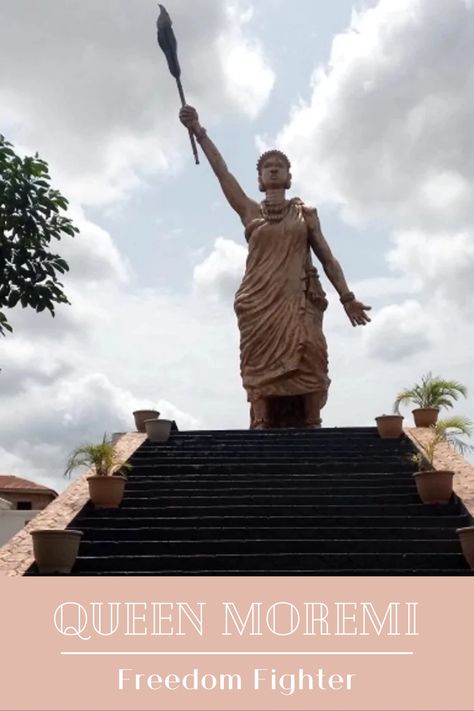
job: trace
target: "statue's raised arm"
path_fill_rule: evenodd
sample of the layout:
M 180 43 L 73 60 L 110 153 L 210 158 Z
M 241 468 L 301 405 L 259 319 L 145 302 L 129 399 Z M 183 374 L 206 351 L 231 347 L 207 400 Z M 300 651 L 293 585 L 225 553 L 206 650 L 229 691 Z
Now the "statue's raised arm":
M 200 125 L 198 113 L 194 107 L 187 105 L 180 110 L 179 116 L 180 120 L 185 127 L 193 133 L 199 143 L 221 185 L 222 190 L 229 204 L 239 215 L 245 225 L 259 210 L 258 204 L 247 196 L 236 179 L 228 169 L 226 164 L 221 154 L 215 145 L 208 136 L 205 128 Z

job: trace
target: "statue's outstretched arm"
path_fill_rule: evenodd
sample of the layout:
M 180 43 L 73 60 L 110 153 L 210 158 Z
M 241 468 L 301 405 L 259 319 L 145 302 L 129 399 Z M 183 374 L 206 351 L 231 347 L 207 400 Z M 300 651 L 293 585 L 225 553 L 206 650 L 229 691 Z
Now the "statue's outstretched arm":
M 364 325 L 370 321 L 369 317 L 365 312 L 372 308 L 369 306 L 365 305 L 356 299 L 354 294 L 350 291 L 341 266 L 334 256 L 322 232 L 316 208 L 310 208 L 304 205 L 303 210 L 308 229 L 308 236 L 310 245 L 322 265 L 326 275 L 338 293 L 347 315 L 353 326 L 360 325 Z
M 236 179 L 228 169 L 224 159 L 215 145 L 207 135 L 206 130 L 201 126 L 197 112 L 192 106 L 184 106 L 180 111 L 179 117 L 181 121 L 186 128 L 191 130 L 196 137 L 214 172 L 218 179 L 226 199 L 231 206 L 239 215 L 242 221 L 246 224 L 250 216 L 258 209 L 258 205 L 247 196 Z

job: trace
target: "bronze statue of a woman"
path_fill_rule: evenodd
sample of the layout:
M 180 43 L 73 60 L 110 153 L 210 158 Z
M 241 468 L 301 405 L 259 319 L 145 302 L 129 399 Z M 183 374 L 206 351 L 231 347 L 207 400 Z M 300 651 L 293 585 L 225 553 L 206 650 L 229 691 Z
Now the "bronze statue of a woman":
M 327 306 L 326 296 L 311 260 L 310 248 L 322 264 L 325 274 L 336 290 L 352 325 L 364 325 L 371 320 L 365 312 L 371 308 L 358 301 L 348 287 L 341 266 L 334 257 L 322 233 L 316 209 L 305 205 L 300 198 L 286 199 L 286 191 L 291 185 L 290 161 L 281 151 L 273 150 L 264 153 L 257 162 L 259 189 L 266 194 L 261 204 L 248 197 L 227 167 L 220 153 L 201 125 L 196 109 L 185 105 L 180 112 L 180 120 L 195 136 L 219 181 L 224 194 L 231 207 L 237 212 L 244 226 L 248 249 L 245 274 L 235 297 L 235 308 L 240 334 L 241 376 L 250 406 L 251 428 L 298 427 L 316 428 L 321 426 L 320 411 L 326 402 L 329 384 L 326 343 L 322 329 L 323 313 Z

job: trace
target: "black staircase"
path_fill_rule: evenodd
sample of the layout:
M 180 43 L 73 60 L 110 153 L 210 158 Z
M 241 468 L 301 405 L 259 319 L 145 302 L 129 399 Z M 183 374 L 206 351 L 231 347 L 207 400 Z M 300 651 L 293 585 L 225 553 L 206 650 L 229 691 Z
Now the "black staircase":
M 409 440 L 380 440 L 374 428 L 344 428 L 316 430 L 230 431 L 200 431 L 174 432 L 165 446 L 146 442 L 133 454 L 124 500 L 119 510 L 96 510 L 88 503 L 69 526 L 85 532 L 73 575 L 470 575 L 460 549 L 455 528 L 468 525 L 472 518 L 458 498 L 445 505 L 422 505 L 417 496 L 410 453 L 415 450 Z

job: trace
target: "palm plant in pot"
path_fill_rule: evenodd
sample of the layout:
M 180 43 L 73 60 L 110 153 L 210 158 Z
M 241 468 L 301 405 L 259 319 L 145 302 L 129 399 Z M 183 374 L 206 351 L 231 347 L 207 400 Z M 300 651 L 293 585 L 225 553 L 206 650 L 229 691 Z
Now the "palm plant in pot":
M 400 406 L 412 403 L 417 406 L 412 412 L 414 417 L 416 427 L 430 427 L 436 423 L 440 409 L 444 408 L 448 409 L 453 407 L 454 403 L 460 396 L 467 397 L 467 390 L 464 385 L 454 380 L 446 380 L 433 375 L 429 372 L 421 378 L 421 382 L 416 384 L 411 388 L 401 391 L 396 397 L 393 408 L 394 414 L 399 414 Z
M 95 444 L 84 444 L 75 449 L 70 455 L 65 472 L 65 476 L 69 476 L 76 468 L 84 466 L 94 469 L 95 473 L 87 478 L 89 486 L 90 499 L 97 508 L 117 508 L 122 501 L 126 479 L 123 472 L 132 466 L 119 456 L 112 441 L 104 435 L 102 442 Z
M 423 503 L 447 503 L 452 496 L 454 471 L 435 469 L 434 460 L 439 445 L 443 442 L 447 442 L 457 451 L 462 454 L 473 448 L 460 438 L 464 436 L 471 437 L 473 429 L 473 424 L 469 418 L 461 416 L 451 416 L 453 417 L 440 420 L 430 428 L 431 432 L 428 442 L 424 446 L 424 455 L 420 452 L 411 456 L 418 467 L 418 471 L 413 475 L 415 479 L 418 493 Z

